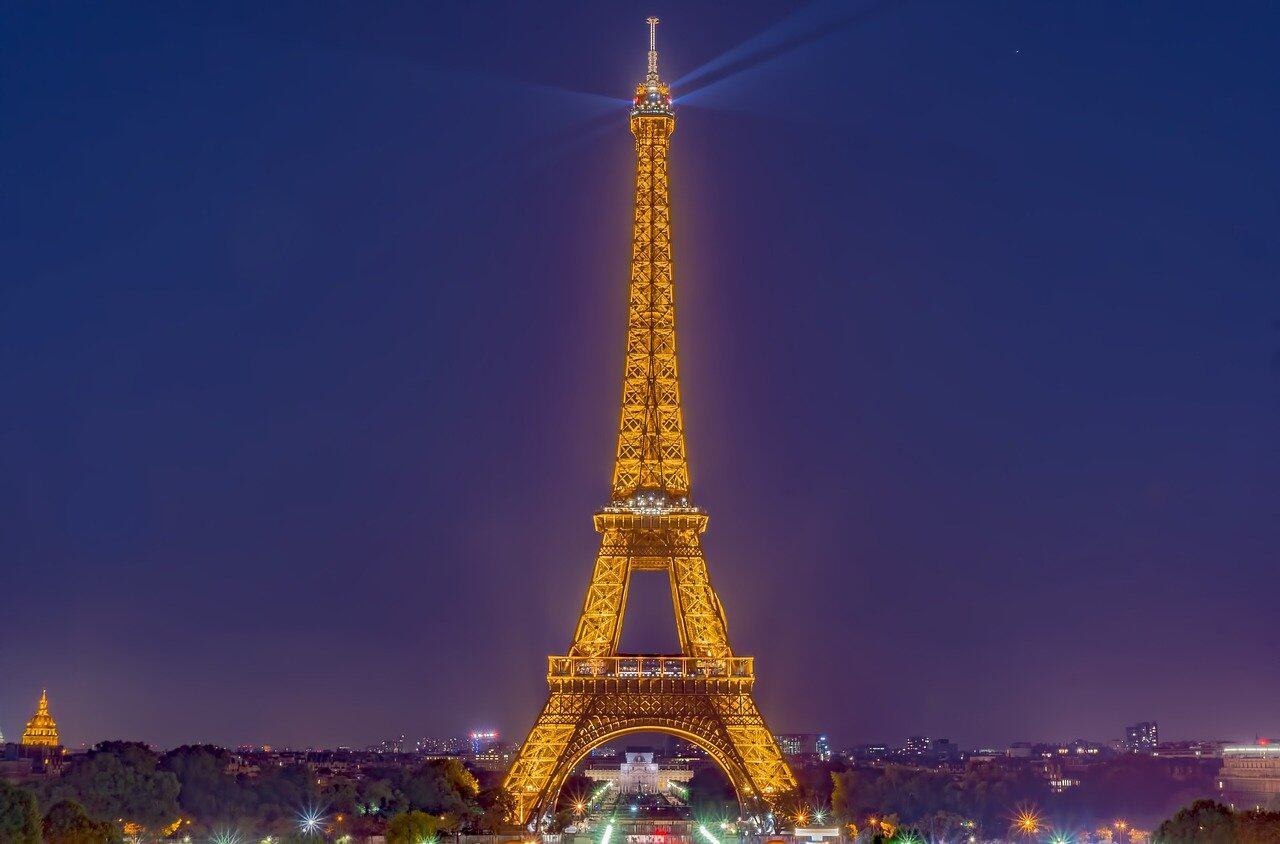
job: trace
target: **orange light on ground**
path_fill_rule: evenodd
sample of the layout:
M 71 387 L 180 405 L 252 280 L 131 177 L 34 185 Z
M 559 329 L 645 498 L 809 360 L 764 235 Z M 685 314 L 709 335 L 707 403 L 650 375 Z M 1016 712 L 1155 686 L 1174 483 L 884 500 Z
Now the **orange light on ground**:
M 1012 826 L 1015 831 L 1027 835 L 1034 835 L 1040 832 L 1044 826 L 1042 818 L 1034 808 L 1026 807 L 1019 809 L 1013 820 Z

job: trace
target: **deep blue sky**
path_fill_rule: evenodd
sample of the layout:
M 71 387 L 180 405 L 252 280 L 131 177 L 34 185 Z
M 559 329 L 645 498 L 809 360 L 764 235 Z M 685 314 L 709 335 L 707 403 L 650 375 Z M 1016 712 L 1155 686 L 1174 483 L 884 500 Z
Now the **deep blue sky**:
M 828 730 L 839 744 L 925 733 L 977 744 L 1041 737 L 1117 737 L 1126 722 L 1155 717 L 1168 737 L 1280 735 L 1280 620 L 1280 289 L 1277 8 L 1269 3 L 660 3 L 641 4 L 21 4 L 0 11 L 0 394 L 1 729 L 13 738 L 45 685 L 70 744 L 110 738 L 365 744 L 388 734 L 527 729 L 544 695 L 545 655 L 567 647 L 596 549 L 590 514 L 607 496 L 621 366 L 632 153 L 623 101 L 644 70 L 645 15 L 659 13 L 664 76 L 680 80 L 673 165 L 682 359 L 695 499 L 713 514 L 706 545 L 737 650 L 757 655 L 759 699 L 775 730 Z M 654 649 L 674 642 L 668 598 L 649 580 L 639 586 L 623 646 Z

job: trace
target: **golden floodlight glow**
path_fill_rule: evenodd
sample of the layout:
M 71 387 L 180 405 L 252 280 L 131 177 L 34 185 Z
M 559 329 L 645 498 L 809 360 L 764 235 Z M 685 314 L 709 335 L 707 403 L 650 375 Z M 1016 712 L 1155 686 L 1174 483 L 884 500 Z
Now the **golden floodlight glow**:
M 37 705 L 37 711 L 28 722 L 21 738 L 21 744 L 27 746 L 57 747 L 60 743 L 59 735 L 56 722 L 50 714 L 47 694 L 47 690 L 43 690 Z
M 744 814 L 762 814 L 794 793 L 797 782 L 753 699 L 753 658 L 733 655 L 723 608 L 711 583 L 700 540 L 709 517 L 689 502 L 690 487 L 678 371 L 668 160 L 675 120 L 670 91 L 659 75 L 655 17 L 648 20 L 650 39 L 647 74 L 636 90 L 629 118 L 637 154 L 621 406 L 610 502 L 594 514 L 595 529 L 603 536 L 591 580 L 568 655 L 549 657 L 549 697 L 503 783 L 515 800 L 507 821 L 536 828 L 552 815 L 564 779 L 591 749 L 618 737 L 640 731 L 665 732 L 700 746 L 724 771 L 736 789 Z M 619 656 L 618 650 L 631 574 L 637 571 L 665 571 L 671 584 L 680 654 Z
M 1043 821 L 1037 810 L 1033 807 L 1020 807 L 1014 817 L 1012 825 L 1015 831 L 1029 835 L 1033 835 L 1039 833 L 1043 827 Z

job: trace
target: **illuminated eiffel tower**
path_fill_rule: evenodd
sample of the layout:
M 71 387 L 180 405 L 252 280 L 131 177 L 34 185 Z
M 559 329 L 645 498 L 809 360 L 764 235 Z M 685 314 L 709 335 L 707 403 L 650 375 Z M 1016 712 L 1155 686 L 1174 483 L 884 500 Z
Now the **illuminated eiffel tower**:
M 677 366 L 668 169 L 669 140 L 675 124 L 669 89 L 657 73 L 656 18 L 651 18 L 647 76 L 636 92 L 629 119 L 637 154 L 635 202 L 621 414 L 611 502 L 594 515 L 594 524 L 603 538 L 569 655 L 549 657 L 549 697 L 503 784 L 515 801 L 510 821 L 537 827 L 553 810 L 564 779 L 592 748 L 620 736 L 641 731 L 664 732 L 698 744 L 720 765 L 736 789 L 744 816 L 760 816 L 795 789 L 796 781 L 753 699 L 753 657 L 735 656 L 728 641 L 724 611 L 710 581 L 700 542 L 709 517 L 691 504 Z M 668 573 L 681 652 L 674 655 L 631 655 L 617 653 L 632 572 L 654 570 Z

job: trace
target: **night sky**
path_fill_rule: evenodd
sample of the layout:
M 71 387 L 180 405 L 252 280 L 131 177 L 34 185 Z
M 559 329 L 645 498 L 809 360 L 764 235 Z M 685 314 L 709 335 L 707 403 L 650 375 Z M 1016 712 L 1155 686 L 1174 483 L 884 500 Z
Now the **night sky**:
M 677 87 L 673 185 L 683 384 L 695 501 L 712 513 L 705 546 L 737 651 L 757 656 L 759 702 L 775 731 L 826 730 L 838 745 L 930 734 L 972 746 L 1023 739 L 1113 738 L 1132 720 L 1158 719 L 1165 738 L 1280 735 L 1280 615 L 1280 199 L 1278 7 L 1264 2 L 674 3 L 643 4 L 7 4 L 0 14 L 0 591 L 0 730 L 14 740 L 45 685 L 68 745 L 107 739 L 364 745 L 389 735 L 452 734 L 484 725 L 520 739 L 544 699 L 546 656 L 567 648 L 597 547 L 590 516 L 608 495 L 620 387 L 633 155 L 625 102 L 645 69 L 645 15 L 658 13 L 663 75 Z M 676 643 L 665 586 L 651 573 L 635 588 L 624 649 L 667 649 Z

